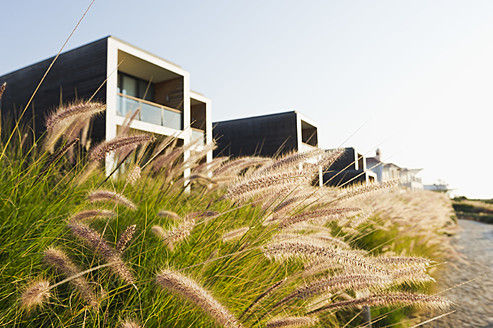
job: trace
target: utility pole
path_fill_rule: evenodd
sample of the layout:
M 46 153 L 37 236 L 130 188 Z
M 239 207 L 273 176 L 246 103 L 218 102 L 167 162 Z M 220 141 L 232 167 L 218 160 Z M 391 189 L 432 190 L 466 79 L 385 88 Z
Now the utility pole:
M 363 306 L 362 314 L 363 314 L 364 323 L 365 327 L 371 328 L 372 327 L 371 320 L 371 310 L 369 306 Z

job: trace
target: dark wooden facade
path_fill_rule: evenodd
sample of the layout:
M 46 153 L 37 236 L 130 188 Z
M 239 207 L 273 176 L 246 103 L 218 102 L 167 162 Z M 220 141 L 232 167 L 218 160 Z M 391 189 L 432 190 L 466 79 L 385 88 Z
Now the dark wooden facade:
M 27 125 L 35 131 L 38 136 L 45 131 L 45 121 L 49 112 L 55 110 L 61 102 L 65 104 L 73 101 L 89 99 L 104 82 L 107 75 L 107 37 L 67 52 L 60 55 L 43 82 L 29 107 L 22 118 L 22 124 Z M 2 120 L 18 119 L 49 66 L 55 57 L 53 57 L 7 74 L 0 77 L 0 83 L 7 82 L 7 88 L 1 100 L 1 108 Z M 98 140 L 104 138 L 105 132 L 105 117 L 101 115 L 94 120 L 92 138 Z M 106 102 L 106 88 L 102 87 L 92 99 L 96 101 Z
M 217 148 L 214 152 L 214 157 L 219 156 L 232 156 L 232 157 L 253 155 L 262 156 L 271 156 L 279 154 L 283 154 L 294 150 L 298 150 L 297 133 L 297 115 L 295 111 L 255 117 L 232 120 L 213 123 L 213 136 L 217 143 Z

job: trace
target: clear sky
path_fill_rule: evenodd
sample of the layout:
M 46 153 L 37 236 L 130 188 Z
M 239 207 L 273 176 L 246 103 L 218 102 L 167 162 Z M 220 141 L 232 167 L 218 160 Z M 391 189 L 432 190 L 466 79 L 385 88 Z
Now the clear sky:
M 214 121 L 292 110 L 297 110 L 319 123 L 319 146 L 326 148 L 353 146 L 368 156 L 373 156 L 376 148 L 381 148 L 384 160 L 403 167 L 424 169 L 420 174 L 425 183 L 433 183 L 440 179 L 447 181 L 457 194 L 475 198 L 493 198 L 493 1 L 453 0 L 292 1 L 288 0 L 158 1 L 97 0 L 68 44 L 67 50 L 111 34 L 179 65 L 191 73 L 191 87 L 212 99 Z M 0 12 L 2 35 L 0 43 L 0 75 L 55 55 L 89 4 L 90 0 L 1 1 Z

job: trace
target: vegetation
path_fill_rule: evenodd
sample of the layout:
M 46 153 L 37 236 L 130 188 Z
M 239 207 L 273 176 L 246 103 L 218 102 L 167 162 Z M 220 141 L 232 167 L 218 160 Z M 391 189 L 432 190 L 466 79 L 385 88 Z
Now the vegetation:
M 453 203 L 453 207 L 456 212 L 457 217 L 460 219 L 464 219 L 473 220 L 485 223 L 493 224 L 493 205 L 492 200 L 470 200 L 464 197 L 460 197 L 458 198 L 454 198 Z
M 357 326 L 363 323 L 361 308 L 371 307 L 374 326 L 384 326 L 401 320 L 414 307 L 447 308 L 449 301 L 437 295 L 431 295 L 432 270 L 450 250 L 447 235 L 453 226 L 449 202 L 431 193 L 410 193 L 389 185 L 364 185 L 340 189 L 313 187 L 311 183 L 320 165 L 328 167 L 342 155 L 340 151 L 320 151 L 286 155 L 280 158 L 216 158 L 210 163 L 200 162 L 212 144 L 200 150 L 194 145 L 178 147 L 172 138 L 157 139 L 153 136 L 137 134 L 129 128 L 130 116 L 118 139 L 91 147 L 87 135 L 89 118 L 101 112 L 101 105 L 79 103 L 61 108 L 49 118 L 48 132 L 40 140 L 28 141 L 30 135 L 6 128 L 2 129 L 0 185 L 1 190 L 0 263 L 0 325 L 12 327 L 223 327 Z M 121 164 L 109 178 L 104 175 L 101 165 L 107 154 Z

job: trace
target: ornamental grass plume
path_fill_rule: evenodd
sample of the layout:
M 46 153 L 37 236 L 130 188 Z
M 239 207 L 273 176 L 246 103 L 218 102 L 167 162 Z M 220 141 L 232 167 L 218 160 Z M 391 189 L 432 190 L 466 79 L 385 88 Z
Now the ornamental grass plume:
M 138 181 L 141 179 L 141 175 L 142 171 L 141 167 L 139 165 L 135 165 L 129 172 L 129 173 L 127 176 L 127 181 L 132 185 L 133 185 Z
M 88 155 L 90 161 L 99 161 L 105 158 L 106 155 L 111 152 L 116 151 L 126 152 L 128 156 L 128 154 L 139 146 L 147 144 L 152 142 L 156 139 L 152 136 L 143 134 L 145 135 L 125 136 L 116 138 L 109 141 L 105 141 L 94 147 L 89 151 L 89 157 Z M 127 156 L 120 156 L 124 158 Z
M 193 280 L 176 271 L 164 269 L 156 276 L 156 282 L 163 288 L 179 295 L 198 306 L 205 312 L 209 314 L 219 325 L 226 327 L 241 327 L 240 324 L 230 311 L 212 296 L 210 292 L 205 289 Z
M 82 129 L 80 136 L 80 143 L 81 145 L 86 151 L 89 150 L 91 141 L 92 141 L 89 135 L 89 131 L 91 126 L 91 122 L 92 121 L 88 120 Z
M 244 164 L 250 162 L 250 160 L 256 161 L 258 157 L 237 157 L 239 158 L 231 159 L 227 158 L 219 167 L 211 171 L 214 176 L 219 175 L 232 175 L 233 172 L 227 172 L 230 171 L 240 171 Z M 235 168 L 240 167 L 238 170 Z
M 81 102 L 79 103 L 75 103 L 59 108 L 49 116 L 46 120 L 46 127 L 49 132 L 62 125 L 68 126 L 76 120 L 80 119 L 82 115 L 91 115 L 104 111 L 106 107 L 104 104 L 95 102 Z
M 325 151 L 320 149 L 315 149 L 315 150 L 304 152 L 293 151 L 293 152 L 283 156 L 269 165 L 266 165 L 255 172 L 257 174 L 262 174 L 266 172 L 270 172 L 278 170 L 285 170 L 286 168 L 298 166 L 304 162 L 308 159 L 320 157 Z
M 292 226 L 285 229 L 283 229 L 283 233 L 298 233 L 298 234 L 302 232 L 311 233 L 324 233 L 330 235 L 332 234 L 332 229 L 328 228 L 324 226 L 305 222 L 298 224 Z
M 172 211 L 163 210 L 158 213 L 158 216 L 175 220 L 182 220 L 182 218 L 176 213 Z
M 202 157 L 206 155 L 208 151 L 215 149 L 215 143 L 206 144 L 200 151 L 196 152 L 185 161 L 179 162 L 178 160 L 188 151 L 197 145 L 198 139 L 185 145 L 176 147 L 177 139 L 174 139 L 166 144 L 166 147 L 162 148 L 155 156 L 154 160 L 152 162 L 152 170 L 156 173 L 163 171 L 166 175 L 166 181 L 169 182 L 173 181 L 176 177 L 182 174 L 184 170 L 191 168 L 195 165 L 195 161 L 202 159 Z M 165 149 L 162 155 L 161 152 Z
M 69 258 L 62 250 L 53 247 L 47 248 L 44 253 L 44 260 L 48 263 L 52 265 L 64 273 L 68 277 L 76 275 L 80 273 L 81 271 Z M 70 282 L 73 286 L 77 288 L 81 294 L 82 298 L 94 308 L 97 308 L 99 305 L 97 298 L 90 286 L 88 281 L 82 276 L 70 280 Z
M 227 193 L 221 198 L 228 198 L 232 200 L 244 200 L 253 196 L 267 189 L 272 193 L 279 189 L 285 188 L 290 189 L 295 188 L 297 185 L 309 183 L 309 178 L 305 173 L 301 171 L 295 172 L 279 172 L 269 175 L 262 176 L 245 179 L 245 180 L 233 185 L 229 187 Z
M 39 306 L 42 306 L 44 302 L 48 300 L 51 295 L 49 291 L 50 291 L 50 284 L 48 280 L 38 280 L 30 281 L 22 293 L 20 301 L 20 306 L 28 311 L 30 311 Z
M 266 327 L 269 328 L 292 327 L 308 327 L 316 325 L 320 320 L 316 317 L 308 317 L 310 316 L 302 317 L 281 317 L 272 319 L 266 323 Z
M 398 184 L 397 180 L 390 181 L 379 183 L 372 183 L 362 184 L 357 186 L 353 186 L 342 189 L 344 191 L 337 197 L 336 201 L 344 201 L 355 197 L 362 196 L 369 194 L 373 192 L 379 191 L 390 188 L 396 187 Z
M 232 240 L 240 238 L 247 233 L 250 229 L 250 227 L 243 227 L 225 233 L 223 234 L 222 239 L 223 242 L 227 242 Z
M 63 138 L 66 142 L 70 142 L 74 140 L 75 139 L 79 139 L 79 134 L 82 138 L 82 133 L 80 132 L 86 129 L 84 128 L 90 124 L 90 120 L 78 120 L 72 124 L 64 133 Z
M 262 247 L 262 251 L 267 258 L 277 260 L 282 260 L 295 257 L 303 260 L 310 259 L 320 259 L 327 258 L 331 260 L 335 260 L 344 266 L 351 267 L 356 266 L 360 268 L 365 269 L 371 272 L 386 274 L 387 270 L 381 266 L 372 262 L 369 258 L 360 255 L 354 252 L 334 247 L 330 245 L 314 239 L 300 236 L 299 238 L 294 238 L 286 240 L 274 241 L 269 243 Z
M 338 291 L 343 291 L 347 289 L 357 290 L 366 289 L 383 289 L 390 286 L 391 280 L 388 276 L 376 274 L 343 274 L 316 280 L 307 285 L 297 289 L 276 303 L 272 308 L 276 308 L 285 303 L 293 299 L 307 299 L 322 293 Z
M 132 122 L 134 121 L 141 112 L 141 107 L 140 107 L 135 110 L 131 112 L 128 112 L 125 116 L 125 118 L 120 131 L 119 130 L 119 135 L 122 136 L 127 136 L 130 131 Z
M 72 216 L 69 220 L 69 222 L 74 221 L 72 222 L 85 221 L 92 221 L 96 219 L 103 218 L 110 218 L 116 215 L 116 213 L 112 211 L 108 210 L 100 209 L 96 209 L 92 210 L 86 210 L 79 212 Z
M 190 178 L 197 180 L 198 177 L 204 177 L 206 180 L 210 178 L 202 174 L 195 174 L 194 172 L 195 177 L 185 177 L 184 174 L 186 170 L 190 170 L 194 168 L 197 164 L 197 162 L 204 158 L 208 152 L 213 150 L 217 146 L 213 143 L 209 143 L 202 147 L 200 151 L 191 151 L 191 155 L 185 160 L 176 162 L 172 165 L 168 166 L 165 172 L 166 178 L 165 182 L 172 183 L 175 181 L 177 185 L 181 185 L 182 182 L 186 182 L 189 183 Z M 189 150 L 194 143 L 192 143 L 185 146 L 179 147 L 183 153 L 187 150 Z
M 169 249 L 173 250 L 176 243 L 185 239 L 190 235 L 196 223 L 195 217 L 188 215 L 178 226 L 168 231 L 164 230 L 160 225 L 154 225 L 151 229 L 154 234 L 165 242 L 166 242 Z
M 360 213 L 355 216 L 347 218 L 346 222 L 341 222 L 342 226 L 343 225 L 347 223 L 351 228 L 356 228 L 362 224 L 369 221 L 370 217 L 374 214 L 372 209 L 366 209 Z
M 252 167 L 258 166 L 273 161 L 269 158 L 253 157 L 242 157 L 225 162 L 218 168 L 212 170 L 212 177 L 223 176 L 236 176 L 242 171 L 247 168 Z
M 420 257 L 390 256 L 380 256 L 374 258 L 374 261 L 380 264 L 390 267 L 414 267 L 425 268 L 431 265 L 433 263 L 429 259 Z
M 106 106 L 104 104 L 95 102 L 80 102 L 71 104 L 58 108 L 56 111 L 49 115 L 46 121 L 47 137 L 44 143 L 44 147 L 50 152 L 53 152 L 56 142 L 63 136 L 69 142 L 73 140 L 76 136 L 84 127 L 88 120 L 90 120 L 92 116 L 105 110 Z
M 134 234 L 136 230 L 136 225 L 132 225 L 127 227 L 125 231 L 121 234 L 119 239 L 115 247 L 117 252 L 121 254 L 125 249 L 133 237 Z
M 311 237 L 316 239 L 320 239 L 322 241 L 338 247 L 346 249 L 350 249 L 350 245 L 340 239 L 333 237 L 328 233 L 324 232 L 317 232 L 309 235 Z
M 334 237 L 330 238 L 326 237 L 327 232 L 320 232 L 310 233 L 308 233 L 312 231 L 303 230 L 304 233 L 300 233 L 294 230 L 288 231 L 283 230 L 283 231 L 272 235 L 271 239 L 271 243 L 266 245 L 274 244 L 277 242 L 289 241 L 302 244 L 324 247 L 328 247 L 336 249 L 340 249 L 342 251 L 355 254 L 362 254 L 360 250 L 355 250 L 351 249 L 349 245 L 338 239 Z M 308 229 L 312 227 L 314 225 L 308 225 Z
M 425 272 L 432 262 L 428 259 L 420 257 L 390 256 L 380 256 L 372 258 L 373 262 L 386 267 L 394 285 L 399 285 L 405 283 L 421 284 L 427 282 L 435 280 Z
M 168 237 L 166 237 L 174 243 L 182 240 L 189 236 L 194 227 L 195 227 L 196 221 L 194 216 L 187 215 L 186 217 L 185 215 L 184 221 L 174 228 L 168 232 Z
M 450 200 L 446 195 L 425 190 L 407 190 L 405 193 L 399 190 L 395 190 L 387 193 L 380 193 L 371 198 L 364 199 L 362 205 L 373 208 L 376 216 L 380 218 L 379 222 L 386 222 L 394 226 L 401 232 L 409 235 L 416 236 L 417 245 L 426 245 L 434 249 L 435 257 L 439 257 L 445 259 L 449 259 L 456 256 L 457 252 L 451 244 L 451 240 L 450 235 L 455 233 L 454 230 L 457 226 L 453 219 L 454 213 Z
M 136 210 L 137 208 L 135 204 L 134 204 L 128 199 L 124 196 L 118 193 L 106 190 L 98 190 L 91 192 L 88 197 L 88 200 L 92 203 L 104 201 L 110 201 L 115 203 L 116 204 L 120 204 L 132 210 Z
M 221 157 L 216 157 L 211 160 L 211 161 L 207 162 L 207 161 L 200 164 L 193 169 L 193 173 L 199 173 L 208 175 L 212 176 L 214 171 L 221 166 L 230 158 L 223 156 Z
M 163 169 L 167 168 L 173 164 L 183 153 L 185 148 L 181 147 L 175 147 L 176 141 L 174 141 L 164 152 L 163 154 L 156 157 L 152 162 L 152 168 L 154 172 L 158 172 Z
M 394 285 L 399 285 L 404 283 L 421 284 L 426 283 L 431 281 L 435 281 L 435 279 L 426 273 L 425 269 L 418 267 L 405 268 L 392 271 L 390 273 L 392 277 L 392 281 Z
M 166 240 L 166 235 L 167 237 L 166 231 L 161 226 L 157 225 L 153 225 L 151 228 L 151 231 L 159 238 L 163 240 Z
M 5 81 L 0 87 L 0 99 L 1 99 L 6 88 L 7 83 Z
M 337 208 L 317 210 L 307 212 L 303 213 L 281 220 L 281 221 L 278 227 L 279 229 L 283 229 L 295 224 L 308 221 L 316 221 L 323 222 L 332 219 L 336 219 L 339 217 L 347 215 L 351 213 L 357 212 L 361 210 L 360 208 L 353 207 L 351 208 Z
M 281 201 L 273 207 L 273 212 L 278 216 L 280 216 L 290 212 L 296 208 L 302 208 L 309 205 L 317 202 L 320 197 L 319 194 L 323 191 L 318 188 L 312 188 L 309 186 L 303 186 L 303 188 L 299 188 L 290 192 L 290 194 L 285 197 L 278 199 Z
M 310 277 L 323 272 L 327 272 L 331 273 L 345 271 L 346 268 L 342 265 L 338 263 L 336 259 L 325 259 L 316 259 L 305 264 L 305 268 L 303 272 L 303 277 Z M 357 267 L 352 270 L 352 271 L 356 271 Z
M 136 321 L 132 319 L 126 319 L 121 323 L 120 328 L 142 328 L 142 326 Z
M 335 302 L 324 306 L 307 313 L 312 314 L 319 313 L 334 309 L 347 308 L 351 308 L 359 306 L 394 306 L 392 305 L 409 306 L 445 310 L 451 305 L 451 302 L 445 298 L 431 295 L 408 293 L 384 293 L 380 294 L 377 294 L 362 298 L 342 301 Z
M 203 174 L 195 173 L 193 173 L 187 178 L 191 181 L 196 181 L 203 184 L 207 185 L 208 184 L 214 184 L 216 183 L 214 180 Z
M 324 155 L 321 156 L 316 163 L 317 164 L 310 164 L 316 168 L 321 167 L 324 169 L 322 170 L 327 170 L 333 164 L 338 160 L 340 159 L 343 154 L 344 156 L 345 150 L 344 148 L 339 148 L 341 149 L 326 150 Z
M 107 241 L 95 230 L 84 224 L 79 222 L 70 222 L 69 227 L 75 236 L 89 244 L 93 250 L 104 258 L 106 262 L 111 263 L 111 268 L 114 273 L 118 275 L 121 279 L 130 284 L 134 284 L 134 277 L 121 258 L 121 254 L 109 245 Z
M 249 198 L 260 195 L 264 196 L 266 191 L 269 190 L 269 196 L 273 196 L 275 201 L 277 199 L 285 200 L 285 196 L 287 196 L 297 188 L 306 188 L 310 186 L 312 182 L 318 174 L 320 165 L 327 163 L 333 163 L 340 155 L 341 151 L 325 152 L 316 150 L 311 152 L 300 154 L 291 154 L 266 166 L 264 165 L 267 169 L 262 168 L 255 170 L 251 173 L 236 179 L 236 183 L 229 185 L 228 190 L 220 199 L 228 198 L 234 201 L 243 201 Z M 238 163 L 242 164 L 248 162 L 248 158 L 234 160 Z M 269 203 L 273 198 L 267 197 L 263 203 Z

